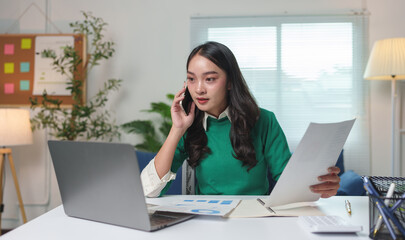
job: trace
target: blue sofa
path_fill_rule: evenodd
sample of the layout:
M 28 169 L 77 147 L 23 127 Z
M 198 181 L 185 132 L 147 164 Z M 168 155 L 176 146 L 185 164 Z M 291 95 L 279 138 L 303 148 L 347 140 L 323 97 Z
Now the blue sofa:
M 176 178 L 172 183 L 169 189 L 166 193 L 166 194 L 171 195 L 177 195 L 182 194 L 182 174 L 181 167 L 177 173 Z M 155 157 L 156 153 L 145 152 L 139 151 L 135 151 L 138 160 L 140 171 L 148 164 L 150 160 L 151 160 Z

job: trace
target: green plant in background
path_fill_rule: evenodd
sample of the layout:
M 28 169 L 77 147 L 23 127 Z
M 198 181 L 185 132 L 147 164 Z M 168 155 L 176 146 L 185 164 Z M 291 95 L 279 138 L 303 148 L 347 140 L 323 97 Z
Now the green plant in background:
M 133 133 L 142 135 L 144 141 L 141 143 L 134 146 L 138 150 L 150 152 L 157 152 L 161 147 L 165 139 L 169 133 L 172 124 L 171 117 L 171 105 L 163 102 L 151 102 L 151 108 L 147 110 L 143 110 L 144 112 L 155 113 L 159 114 L 162 118 L 160 124 L 158 127 L 160 135 L 156 132 L 154 124 L 151 120 L 136 120 L 126 123 L 120 126 L 128 133 Z M 167 94 L 166 96 L 171 102 L 174 98 L 174 94 Z
M 50 134 L 61 140 L 76 140 L 77 138 L 94 139 L 112 139 L 120 136 L 119 127 L 112 122 L 109 111 L 104 108 L 108 99 L 108 95 L 111 91 L 116 90 L 120 87 L 122 80 L 110 79 L 105 82 L 103 88 L 94 96 L 86 102 L 83 102 L 83 85 L 86 75 L 94 66 L 99 65 L 100 61 L 108 59 L 112 57 L 115 51 L 113 47 L 114 43 L 110 41 L 104 41 L 103 32 L 107 24 L 100 18 L 95 17 L 90 13 L 82 12 L 84 17 L 84 21 L 77 21 L 69 24 L 73 29 L 73 33 L 87 35 L 89 46 L 87 54 L 87 59 L 85 62 L 76 50 L 71 46 L 65 46 L 61 55 L 57 56 L 53 50 L 45 50 L 41 53 L 43 57 L 51 58 L 53 67 L 58 72 L 68 78 L 66 89 L 70 91 L 74 102 L 71 108 L 61 108 L 63 101 L 55 97 L 49 96 L 45 90 L 42 95 L 43 99 L 40 103 L 37 98 L 30 98 L 31 105 L 31 109 L 41 108 L 40 110 L 31 120 L 33 130 L 44 128 L 48 128 L 52 131 Z M 78 71 L 82 68 L 83 71 Z

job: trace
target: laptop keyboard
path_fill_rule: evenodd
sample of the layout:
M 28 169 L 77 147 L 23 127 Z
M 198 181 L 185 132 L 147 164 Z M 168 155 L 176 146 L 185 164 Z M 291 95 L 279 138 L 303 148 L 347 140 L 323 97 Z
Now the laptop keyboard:
M 168 216 L 155 213 L 151 215 L 149 215 L 150 221 L 152 226 L 156 226 L 165 225 L 171 223 L 178 218 L 176 217 Z
M 183 221 L 195 215 L 185 213 L 169 212 L 158 211 L 154 213 L 149 215 L 150 221 L 152 227 L 160 226 L 161 227 Z

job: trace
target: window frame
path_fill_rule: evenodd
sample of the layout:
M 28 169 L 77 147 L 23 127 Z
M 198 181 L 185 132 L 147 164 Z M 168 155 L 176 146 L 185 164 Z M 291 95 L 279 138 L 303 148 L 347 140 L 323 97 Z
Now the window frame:
M 360 136 L 354 137 L 349 135 L 348 141 L 351 145 L 345 144 L 345 158 L 350 160 L 345 160 L 349 169 L 353 169 L 360 173 L 367 174 L 370 172 L 370 166 L 369 159 L 370 155 L 369 142 L 369 113 L 368 100 L 369 88 L 367 82 L 363 80 L 363 74 L 367 58 L 368 50 L 367 46 L 368 40 L 368 15 L 354 15 L 320 15 L 312 16 L 308 15 L 298 16 L 263 16 L 221 17 L 192 17 L 190 27 L 190 37 L 191 49 L 204 42 L 208 39 L 208 28 L 215 28 L 240 27 L 276 27 L 277 35 L 277 73 L 278 79 L 277 83 L 280 94 L 278 97 L 282 95 L 280 77 L 282 73 L 281 62 L 281 49 L 282 39 L 281 28 L 282 24 L 295 23 L 335 23 L 348 22 L 352 23 L 353 29 L 353 42 L 352 89 L 351 103 L 357 105 L 351 110 L 355 111 L 354 115 L 357 119 L 356 123 L 352 131 L 360 131 Z M 296 140 L 291 140 L 287 134 L 290 147 L 293 151 L 298 143 Z M 354 146 L 360 146 L 362 150 L 353 150 Z M 284 126 L 281 120 L 280 124 L 283 128 L 289 126 Z M 359 158 L 363 159 L 357 163 L 356 162 Z M 303 128 L 302 132 L 306 131 Z

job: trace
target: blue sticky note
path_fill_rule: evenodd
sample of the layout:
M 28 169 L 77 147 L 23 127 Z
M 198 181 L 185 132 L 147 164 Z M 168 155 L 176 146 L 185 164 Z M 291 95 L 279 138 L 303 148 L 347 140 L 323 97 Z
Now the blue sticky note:
M 30 81 L 28 80 L 21 80 L 20 83 L 20 90 L 22 91 L 26 91 L 30 89 Z
M 195 200 L 184 200 L 184 202 L 193 202 Z
M 20 65 L 20 72 L 29 72 L 30 70 L 30 63 L 28 62 L 21 62 Z
M 219 203 L 219 200 L 211 200 L 207 203 Z
M 207 202 L 207 200 L 197 200 L 197 202 Z

